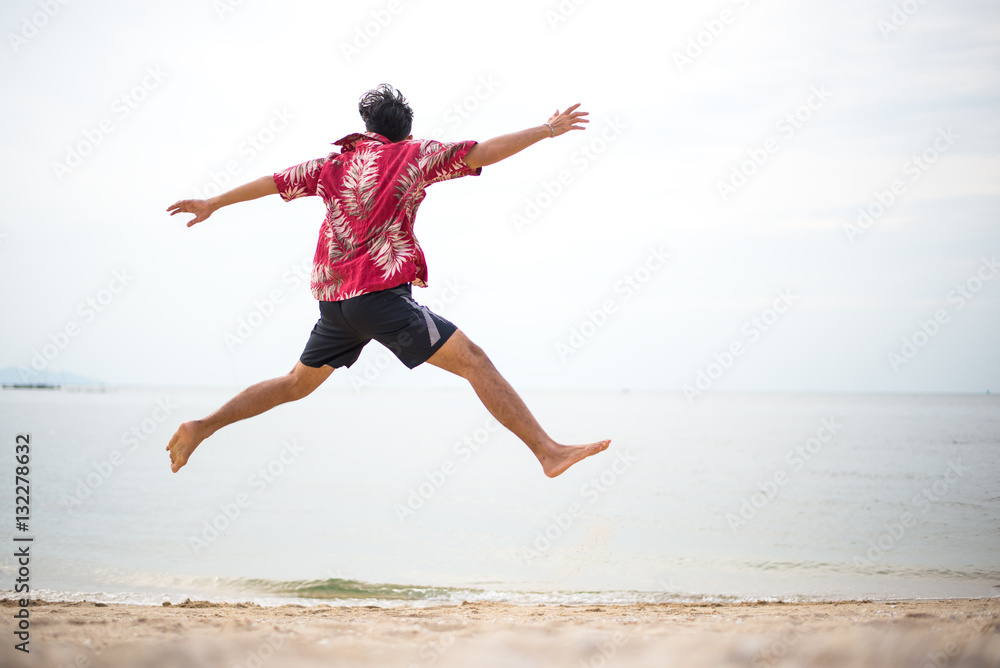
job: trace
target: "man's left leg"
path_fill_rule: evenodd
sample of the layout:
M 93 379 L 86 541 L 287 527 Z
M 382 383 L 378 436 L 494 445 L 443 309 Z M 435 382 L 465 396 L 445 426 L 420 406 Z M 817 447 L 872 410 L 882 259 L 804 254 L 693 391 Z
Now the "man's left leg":
M 187 463 L 188 459 L 200 443 L 220 429 L 234 422 L 258 415 L 280 404 L 300 399 L 308 395 L 325 381 L 334 370 L 330 365 L 315 368 L 304 365 L 300 360 L 290 373 L 285 376 L 268 380 L 248 387 L 206 418 L 182 423 L 165 449 L 170 452 L 171 470 L 176 472 Z
M 605 450 L 610 444 L 609 440 L 583 445 L 564 445 L 557 443 L 545 432 L 517 393 L 500 374 L 480 347 L 471 342 L 461 330 L 457 330 L 427 361 L 431 364 L 456 374 L 468 380 L 488 411 L 502 424 L 521 439 L 537 457 L 547 477 L 556 477 L 580 460 Z

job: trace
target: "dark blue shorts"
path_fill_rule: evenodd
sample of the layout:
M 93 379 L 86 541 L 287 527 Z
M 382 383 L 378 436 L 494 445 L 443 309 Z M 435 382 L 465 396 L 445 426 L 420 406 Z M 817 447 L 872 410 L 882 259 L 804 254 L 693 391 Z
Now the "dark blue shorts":
M 427 361 L 458 330 L 454 324 L 415 302 L 412 297 L 411 286 L 407 283 L 394 288 L 365 294 L 341 301 L 319 303 L 321 317 L 315 326 L 300 358 L 301 363 L 314 369 L 327 365 L 335 368 L 352 365 L 359 357 L 363 348 L 373 339 L 390 349 L 405 366 L 412 369 Z

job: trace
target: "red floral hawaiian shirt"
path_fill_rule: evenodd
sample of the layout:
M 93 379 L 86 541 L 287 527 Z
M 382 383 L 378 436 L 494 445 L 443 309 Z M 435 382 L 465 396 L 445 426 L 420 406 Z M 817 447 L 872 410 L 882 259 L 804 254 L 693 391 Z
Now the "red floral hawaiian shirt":
M 464 176 L 481 174 L 481 168 L 470 169 L 463 160 L 476 141 L 444 143 L 431 140 L 406 140 L 394 143 L 376 133 L 352 134 L 334 143 L 343 150 L 274 174 L 274 180 L 284 201 L 315 194 L 324 200 L 327 210 L 321 229 L 314 259 L 311 286 L 313 296 L 320 301 L 337 301 L 411 282 L 421 287 L 426 286 L 427 270 L 424 254 L 413 232 L 415 214 L 429 184 Z

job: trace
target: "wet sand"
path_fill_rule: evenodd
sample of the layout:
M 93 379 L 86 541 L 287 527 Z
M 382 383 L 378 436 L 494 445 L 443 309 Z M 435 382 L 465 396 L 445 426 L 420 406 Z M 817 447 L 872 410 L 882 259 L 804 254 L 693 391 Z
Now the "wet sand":
M 88 602 L 35 602 L 30 609 L 30 655 L 14 650 L 12 615 L 18 610 L 12 600 L 2 601 L 0 612 L 5 620 L 0 662 L 5 667 L 57 668 L 62 667 L 197 668 L 219 666 L 249 668 L 294 668 L 318 666 L 484 668 L 505 666 L 559 668 L 631 666 L 699 668 L 703 666 L 868 666 L 882 668 L 1000 668 L 1000 599 L 888 602 L 699 604 L 641 604 L 621 606 L 522 606 L 482 603 L 418 608 L 262 606 L 251 604 L 216 604 L 192 601 L 164 607 L 110 605 Z

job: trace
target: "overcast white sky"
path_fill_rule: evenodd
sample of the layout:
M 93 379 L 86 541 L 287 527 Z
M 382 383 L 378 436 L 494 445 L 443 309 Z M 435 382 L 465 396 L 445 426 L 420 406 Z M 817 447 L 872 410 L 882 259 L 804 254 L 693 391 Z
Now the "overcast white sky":
M 417 293 L 481 344 L 515 386 L 538 389 L 678 389 L 698 383 L 710 391 L 982 391 L 1000 389 L 1000 272 L 985 261 L 1000 256 L 1000 5 L 990 0 L 795 2 L 560 2 L 413 0 L 331 3 L 297 0 L 178 0 L 168 3 L 8 0 L 0 11 L 5 41 L 0 62 L 4 107 L 0 235 L 0 365 L 77 373 L 111 383 L 244 385 L 291 369 L 317 317 L 317 306 L 293 270 L 311 258 L 324 209 L 318 198 L 284 204 L 277 197 L 232 207 L 191 230 L 163 209 L 231 176 L 233 186 L 328 152 L 330 142 L 362 127 L 355 107 L 360 94 L 384 81 L 400 88 L 415 109 L 414 135 L 479 140 L 544 122 L 554 110 L 579 101 L 592 113 L 590 129 L 540 144 L 477 177 L 433 185 L 418 215 L 417 233 L 428 257 L 432 287 Z M 380 388 L 451 384 L 438 369 L 407 370 L 394 360 L 383 372 L 385 351 L 374 343 L 351 371 L 335 373 L 329 383 L 350 388 L 368 371 Z M 861 229 L 858 208 L 879 212 L 878 197 L 889 205 Z M 762 165 L 745 164 L 746 182 L 729 180 L 752 153 Z

